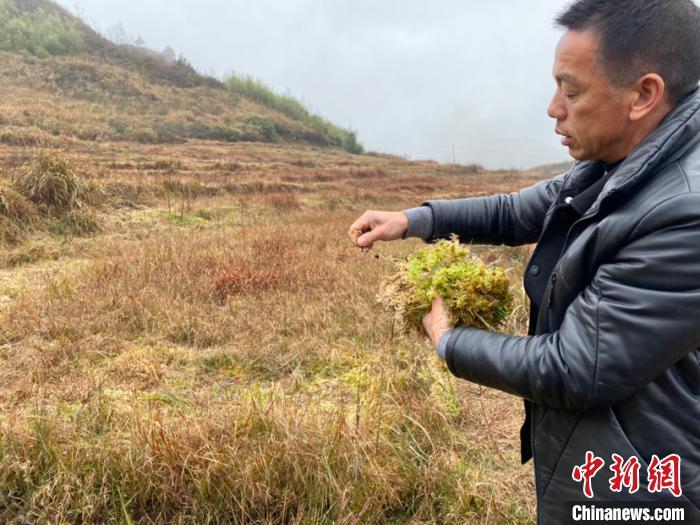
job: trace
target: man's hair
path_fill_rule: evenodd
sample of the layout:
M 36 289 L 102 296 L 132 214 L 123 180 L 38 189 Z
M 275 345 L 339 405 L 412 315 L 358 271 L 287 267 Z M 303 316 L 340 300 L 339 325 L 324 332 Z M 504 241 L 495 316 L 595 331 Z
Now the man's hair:
M 647 73 L 656 73 L 664 79 L 667 98 L 673 106 L 697 87 L 700 77 L 700 8 L 691 0 L 577 0 L 556 18 L 556 26 L 576 31 L 592 30 L 599 35 L 599 61 L 610 82 L 617 87 L 628 87 Z

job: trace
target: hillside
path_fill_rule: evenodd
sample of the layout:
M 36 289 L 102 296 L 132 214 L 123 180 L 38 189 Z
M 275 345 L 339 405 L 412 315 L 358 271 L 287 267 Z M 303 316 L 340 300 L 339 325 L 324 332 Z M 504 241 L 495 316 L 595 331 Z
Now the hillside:
M 4 88 L 0 108 L 0 141 L 7 144 L 50 145 L 53 137 L 62 136 L 85 141 L 128 140 L 144 143 L 174 143 L 195 139 L 235 142 L 246 141 L 306 143 L 326 147 L 340 147 L 354 154 L 363 151 L 354 133 L 340 128 L 309 112 L 293 99 L 275 94 L 260 83 L 246 78 L 232 77 L 225 83 L 198 74 L 183 57 L 175 60 L 167 55 L 139 47 L 114 44 L 98 34 L 80 20 L 49 0 L 0 0 L 0 80 Z

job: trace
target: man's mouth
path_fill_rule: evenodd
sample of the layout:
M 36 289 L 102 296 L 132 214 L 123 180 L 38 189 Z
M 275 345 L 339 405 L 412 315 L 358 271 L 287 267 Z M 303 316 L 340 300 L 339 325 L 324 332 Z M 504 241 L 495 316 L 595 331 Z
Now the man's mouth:
M 561 144 L 566 147 L 570 147 L 573 143 L 573 138 L 562 131 L 557 129 L 555 132 L 563 137 L 561 140 Z

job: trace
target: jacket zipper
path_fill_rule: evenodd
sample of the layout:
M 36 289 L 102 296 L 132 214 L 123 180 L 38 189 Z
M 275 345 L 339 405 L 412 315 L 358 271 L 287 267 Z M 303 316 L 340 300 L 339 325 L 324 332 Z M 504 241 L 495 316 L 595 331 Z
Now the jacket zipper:
M 534 414 L 533 413 L 531 428 L 531 443 L 535 475 L 535 483 L 538 503 L 537 508 L 537 524 L 541 521 L 540 503 L 543 495 L 540 492 L 540 484 L 539 473 L 536 450 L 535 449 L 535 430 L 536 426 Z M 553 272 L 550 278 L 549 286 L 549 290 L 547 302 L 547 313 L 548 331 L 552 331 L 554 325 L 553 320 L 553 306 L 555 287 L 557 279 L 557 273 Z
M 530 431 L 532 456 L 533 462 L 533 467 L 535 475 L 536 499 L 538 502 L 536 511 L 537 517 L 537 523 L 540 523 L 540 505 L 539 503 L 542 495 L 540 493 L 540 484 L 537 454 L 535 448 L 535 429 L 536 425 L 535 418 L 535 406 L 534 403 L 531 407 L 532 414 Z
M 537 454 L 535 447 L 535 431 L 537 423 L 535 416 L 535 406 L 533 403 L 531 410 L 532 410 L 531 427 L 531 447 L 533 459 L 535 475 L 535 484 L 538 504 L 537 507 L 537 523 L 541 523 L 541 513 L 540 508 L 541 499 L 543 495 L 540 492 L 540 481 Z M 547 313 L 548 331 L 553 330 L 553 305 L 555 286 L 557 278 L 557 273 L 553 272 L 550 278 L 549 285 L 549 291 L 547 297 Z
M 547 304 L 547 312 L 548 330 L 552 332 L 554 325 L 553 310 L 553 306 L 555 286 L 557 278 L 556 272 L 553 272 L 550 278 L 550 285 Z

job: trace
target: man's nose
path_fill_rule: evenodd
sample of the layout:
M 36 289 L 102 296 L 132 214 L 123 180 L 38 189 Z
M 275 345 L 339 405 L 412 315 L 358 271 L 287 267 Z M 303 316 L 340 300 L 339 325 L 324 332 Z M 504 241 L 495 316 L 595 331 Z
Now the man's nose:
M 562 102 L 560 92 L 557 90 L 553 96 L 548 106 L 547 111 L 548 116 L 554 119 L 559 120 L 564 120 L 566 117 L 566 111 Z

